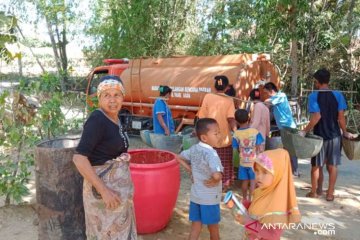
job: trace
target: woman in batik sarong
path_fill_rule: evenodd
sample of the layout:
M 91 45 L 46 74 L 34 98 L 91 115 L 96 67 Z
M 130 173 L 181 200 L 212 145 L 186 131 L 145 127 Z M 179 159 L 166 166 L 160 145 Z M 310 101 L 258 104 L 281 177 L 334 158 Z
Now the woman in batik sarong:
M 117 76 L 103 76 L 97 90 L 97 94 L 99 102 L 99 108 L 92 113 L 85 123 L 81 139 L 77 148 L 73 160 L 78 170 L 84 178 L 83 197 L 86 225 L 86 231 L 87 239 L 121 239 L 132 240 L 137 238 L 133 204 L 133 185 L 130 174 L 129 167 L 129 161 L 130 157 L 127 153 L 129 143 L 128 138 L 119 120 L 118 115 L 122 105 L 125 92 L 122 82 Z

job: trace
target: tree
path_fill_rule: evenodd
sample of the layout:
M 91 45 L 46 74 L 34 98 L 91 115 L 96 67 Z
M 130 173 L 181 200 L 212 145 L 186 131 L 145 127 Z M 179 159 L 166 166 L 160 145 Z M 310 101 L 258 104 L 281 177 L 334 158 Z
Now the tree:
M 17 20 L 15 16 L 6 14 L 4 11 L 0 11 L 0 59 L 2 59 L 6 61 L 6 62 L 10 62 L 14 57 L 21 57 L 19 56 L 12 56 L 11 52 L 7 49 L 5 44 L 8 43 L 12 43 L 16 41 L 17 39 L 15 33 L 15 32 L 17 25 Z
M 109 1 L 95 1 L 92 10 L 93 16 L 89 23 L 90 28 L 86 29 L 87 33 L 95 39 L 95 44 L 87 48 L 86 51 L 89 58 L 101 59 L 110 57 L 113 58 L 133 58 L 145 56 L 168 56 L 176 54 L 185 54 L 184 49 L 193 35 L 193 22 L 196 15 L 195 11 L 196 1 L 180 0 L 162 0 L 140 1 L 111 0 Z
M 111 57 L 120 58 L 124 57 L 133 58 L 145 56 L 170 56 L 176 54 L 201 55 L 233 54 L 238 53 L 271 53 L 272 61 L 278 65 L 281 71 L 281 78 L 285 83 L 284 90 L 293 96 L 297 95 L 300 84 L 308 88 L 312 87 L 312 75 L 316 68 L 326 66 L 333 72 L 334 80 L 347 78 L 357 74 L 358 53 L 359 39 L 358 35 L 359 25 L 359 2 L 355 0 L 344 1 L 330 0 L 201 0 L 194 1 L 178 0 L 124 1 L 103 1 L 93 0 L 92 17 L 88 25 L 87 32 L 94 40 L 94 44 L 86 49 L 88 58 L 96 65 L 104 58 Z M 344 71 L 350 73 L 345 76 Z M 341 89 L 346 86 L 340 84 Z
M 62 90 L 65 90 L 68 83 L 68 60 L 66 47 L 68 43 L 68 25 L 73 21 L 75 16 L 73 12 L 74 1 L 58 0 L 28 0 L 36 6 L 38 13 L 39 18 L 43 18 L 45 20 L 51 44 L 53 50 L 56 67 L 61 80 L 61 86 Z

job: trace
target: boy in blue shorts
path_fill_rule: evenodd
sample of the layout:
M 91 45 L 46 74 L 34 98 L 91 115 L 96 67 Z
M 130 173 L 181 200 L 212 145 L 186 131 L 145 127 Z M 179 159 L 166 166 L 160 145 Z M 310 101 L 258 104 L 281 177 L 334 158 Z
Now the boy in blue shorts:
M 238 151 L 239 155 L 240 163 L 238 175 L 238 179 L 242 181 L 241 185 L 243 200 L 251 200 L 252 193 L 255 187 L 255 175 L 253 169 L 254 160 L 259 152 L 260 146 L 264 141 L 264 140 L 261 134 L 257 129 L 249 127 L 249 115 L 247 111 L 243 109 L 238 109 L 235 113 L 235 119 L 241 127 L 233 133 L 233 141 L 232 145 L 234 149 Z
M 195 128 L 197 136 L 201 142 L 182 152 L 178 157 L 178 161 L 189 171 L 191 171 L 193 182 L 191 187 L 189 217 L 189 220 L 192 221 L 191 232 L 189 236 L 189 240 L 195 240 L 199 238 L 203 224 L 208 225 L 208 229 L 210 233 L 210 239 L 215 240 L 220 239 L 219 234 L 220 210 L 220 206 L 222 191 L 222 177 L 223 167 L 216 151 L 213 147 L 217 147 L 220 143 L 220 132 L 219 127 L 215 119 L 209 118 L 202 118 L 197 121 Z

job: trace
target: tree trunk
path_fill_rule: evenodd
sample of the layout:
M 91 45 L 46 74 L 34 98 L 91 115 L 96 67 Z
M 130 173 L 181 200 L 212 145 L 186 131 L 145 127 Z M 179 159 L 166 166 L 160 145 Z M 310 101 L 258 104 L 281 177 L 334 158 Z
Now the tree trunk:
M 66 51 L 66 46 L 67 42 L 66 37 L 66 24 L 65 19 L 62 23 L 63 25 L 63 29 L 60 35 L 59 28 L 58 22 L 56 22 L 55 27 L 55 31 L 57 39 L 58 44 L 57 48 L 58 47 L 60 57 L 61 65 L 61 70 L 62 70 L 60 74 L 65 84 L 68 82 L 68 72 L 67 74 L 68 63 Z M 63 18 L 65 17 L 64 15 Z
M 294 97 L 297 95 L 297 91 L 298 71 L 298 66 L 297 45 L 296 24 L 296 12 L 297 10 L 296 1 L 293 1 L 292 8 L 294 9 L 290 17 L 291 18 L 290 27 L 290 31 L 292 36 L 291 39 L 291 48 L 290 52 L 291 66 L 291 96 Z
M 66 34 L 66 27 L 64 22 L 64 27 L 62 35 L 62 41 L 59 47 L 62 49 L 62 53 L 61 60 L 62 61 L 63 77 L 66 84 L 68 81 L 68 70 L 67 72 L 68 67 L 68 63 L 66 47 L 67 43 Z
M 294 97 L 297 95 L 297 88 L 298 72 L 298 68 L 297 49 L 297 39 L 295 38 L 294 37 L 291 41 L 291 80 L 291 96 Z
M 353 49 L 356 41 L 356 37 L 354 40 L 355 27 L 353 25 L 353 10 L 355 6 L 355 0 L 352 0 L 349 7 L 347 19 L 348 23 L 348 28 L 349 26 L 348 33 L 350 41 L 347 47 L 348 58 L 349 66 L 350 66 L 349 73 L 352 75 L 355 70 L 354 62 Z M 353 91 L 353 86 L 352 89 Z
M 58 52 L 57 47 L 57 43 L 56 43 L 54 35 L 52 29 L 50 21 L 48 16 L 45 16 L 46 24 L 47 24 L 48 32 L 51 42 L 52 47 L 54 54 L 55 61 L 58 72 L 59 76 L 60 75 L 62 71 L 60 58 Z M 60 77 L 60 82 L 62 90 L 65 91 L 65 85 L 63 80 L 64 79 Z
M 307 42 L 308 46 L 307 48 L 308 56 L 308 61 L 307 74 L 306 79 L 309 84 L 311 84 L 311 81 L 314 70 L 315 49 L 315 42 L 316 44 L 315 37 L 315 33 L 313 27 L 313 20 L 312 22 L 313 16 L 313 8 L 314 0 L 311 0 L 309 21 L 308 30 Z
M 23 77 L 23 71 L 22 62 L 22 58 L 20 55 L 18 58 L 19 75 L 21 77 Z
M 356 0 L 352 0 L 350 4 L 347 18 L 349 29 L 349 35 L 352 39 L 353 35 L 353 34 L 355 27 L 354 29 L 352 18 L 353 20 L 353 8 L 354 10 Z

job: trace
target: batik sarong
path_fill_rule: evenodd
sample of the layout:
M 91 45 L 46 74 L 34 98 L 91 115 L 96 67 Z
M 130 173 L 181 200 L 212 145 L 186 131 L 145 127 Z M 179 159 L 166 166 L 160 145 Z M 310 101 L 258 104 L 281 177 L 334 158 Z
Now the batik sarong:
M 117 193 L 121 200 L 119 207 L 115 209 L 107 209 L 100 195 L 96 190 L 88 181 L 84 180 L 83 193 L 83 198 L 85 214 L 87 240 L 133 240 L 137 239 L 134 209 L 133 204 L 133 184 L 131 178 L 129 167 L 129 162 L 130 156 L 127 154 L 122 154 L 122 156 L 116 159 L 107 161 L 104 165 L 93 167 L 97 174 L 104 182 L 108 188 Z

